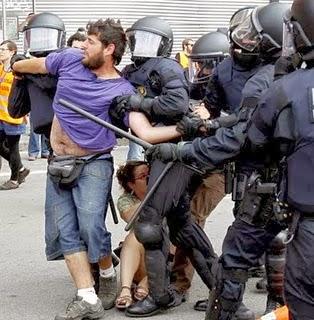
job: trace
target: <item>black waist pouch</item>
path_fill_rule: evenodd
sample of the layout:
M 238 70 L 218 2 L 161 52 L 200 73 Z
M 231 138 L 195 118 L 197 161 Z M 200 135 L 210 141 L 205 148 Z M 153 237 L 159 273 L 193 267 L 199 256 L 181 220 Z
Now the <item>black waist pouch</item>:
M 84 166 L 87 161 L 83 159 L 78 158 L 74 156 L 54 156 L 51 160 L 48 166 L 48 172 L 51 178 L 54 183 L 58 183 L 61 189 L 69 190 L 76 186 L 78 178 L 83 170 Z

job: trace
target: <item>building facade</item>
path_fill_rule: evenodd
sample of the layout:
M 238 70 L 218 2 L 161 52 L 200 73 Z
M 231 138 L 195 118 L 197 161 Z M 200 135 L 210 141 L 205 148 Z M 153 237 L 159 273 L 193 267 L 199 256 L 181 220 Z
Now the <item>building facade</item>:
M 155 15 L 167 20 L 173 28 L 174 36 L 173 57 L 177 51 L 181 51 L 181 43 L 184 38 L 188 37 L 196 40 L 202 35 L 211 31 L 215 31 L 219 27 L 227 27 L 231 15 L 238 9 L 245 6 L 258 5 L 264 5 L 270 2 L 269 0 L 150 0 L 118 0 L 40 0 L 2 0 L 2 3 L 6 3 L 6 13 L 7 19 L 12 16 L 17 16 L 19 23 L 24 20 L 28 13 L 34 11 L 37 13 L 47 11 L 53 12 L 62 18 L 66 26 L 67 36 L 72 35 L 76 31 L 78 27 L 84 27 L 89 20 L 95 20 L 108 17 L 119 18 L 124 28 L 127 28 L 139 18 L 149 15 Z M 18 43 L 20 48 L 23 45 L 22 36 L 20 32 Z M 293 2 L 282 0 L 279 2 L 288 3 Z M 13 8 L 21 8 L 18 11 Z

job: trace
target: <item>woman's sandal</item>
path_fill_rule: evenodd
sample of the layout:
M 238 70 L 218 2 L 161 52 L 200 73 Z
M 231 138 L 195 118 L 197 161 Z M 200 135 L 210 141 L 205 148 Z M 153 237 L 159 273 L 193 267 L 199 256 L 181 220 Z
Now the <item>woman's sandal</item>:
M 134 295 L 133 296 L 135 300 L 140 301 L 144 300 L 148 295 L 148 293 L 149 293 L 147 289 L 143 287 L 138 285 L 135 289 L 134 291 Z
M 118 298 L 116 299 L 115 303 L 115 307 L 120 310 L 124 310 L 128 307 L 133 303 L 133 301 L 131 293 L 131 288 L 127 286 L 122 286 L 121 289 L 128 289 L 130 293 L 128 294 L 121 295 L 121 292 Z

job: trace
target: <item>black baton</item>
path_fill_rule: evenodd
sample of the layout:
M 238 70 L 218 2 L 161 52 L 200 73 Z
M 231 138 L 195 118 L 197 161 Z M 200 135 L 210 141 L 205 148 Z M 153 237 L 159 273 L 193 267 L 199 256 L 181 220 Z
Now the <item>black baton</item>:
M 134 223 L 138 217 L 142 209 L 147 202 L 150 198 L 151 196 L 156 190 L 160 183 L 164 177 L 172 167 L 174 164 L 174 162 L 169 162 L 165 167 L 158 178 L 154 183 L 151 188 L 147 193 L 145 196 L 145 197 L 139 206 L 136 210 L 128 223 L 125 228 L 125 231 L 129 231 L 132 227 Z
M 114 223 L 117 224 L 119 223 L 117 213 L 115 207 L 115 206 L 112 195 L 111 193 L 109 196 L 109 204 L 113 219 Z

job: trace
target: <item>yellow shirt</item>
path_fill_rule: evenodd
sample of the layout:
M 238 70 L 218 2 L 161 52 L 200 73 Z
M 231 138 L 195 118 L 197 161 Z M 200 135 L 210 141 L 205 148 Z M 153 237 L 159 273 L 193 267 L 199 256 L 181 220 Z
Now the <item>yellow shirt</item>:
M 184 69 L 189 67 L 189 61 L 187 55 L 186 56 L 185 51 L 184 53 L 183 51 L 179 53 L 179 62 Z
M 11 124 L 22 124 L 23 122 L 23 117 L 21 118 L 15 119 L 11 117 L 8 113 L 8 99 L 12 85 L 14 77 L 12 73 L 13 72 L 6 72 L 3 65 L 0 65 L 0 120 L 7 122 Z

